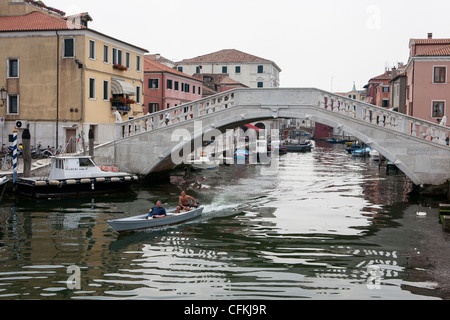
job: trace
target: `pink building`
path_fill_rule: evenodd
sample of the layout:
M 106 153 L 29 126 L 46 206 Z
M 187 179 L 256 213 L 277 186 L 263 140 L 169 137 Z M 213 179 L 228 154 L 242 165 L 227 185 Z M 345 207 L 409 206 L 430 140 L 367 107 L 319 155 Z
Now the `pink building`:
M 202 98 L 202 81 L 155 61 L 150 56 L 144 56 L 144 114 L 151 113 L 173 107 Z
M 448 71 L 450 68 L 450 39 L 433 39 L 432 34 L 429 34 L 427 39 L 410 39 L 410 54 L 409 61 L 406 68 L 407 77 L 406 94 L 406 114 L 432 122 L 440 122 L 444 116 L 449 116 L 450 112 L 449 104 L 450 102 L 450 83 L 448 77 Z M 446 125 L 450 125 L 448 121 Z

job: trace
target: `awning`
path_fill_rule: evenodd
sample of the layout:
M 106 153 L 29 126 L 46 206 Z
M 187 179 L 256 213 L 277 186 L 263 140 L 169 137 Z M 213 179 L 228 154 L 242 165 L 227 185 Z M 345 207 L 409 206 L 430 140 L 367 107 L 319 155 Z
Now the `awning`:
M 250 124 L 248 124 L 244 126 L 247 127 L 247 128 L 256 130 L 258 132 L 262 129 L 260 128 Z
M 113 95 L 115 94 L 119 95 L 123 94 L 128 95 L 136 95 L 136 93 L 135 89 L 133 85 L 123 80 L 117 79 L 112 79 L 111 84 L 111 91 Z

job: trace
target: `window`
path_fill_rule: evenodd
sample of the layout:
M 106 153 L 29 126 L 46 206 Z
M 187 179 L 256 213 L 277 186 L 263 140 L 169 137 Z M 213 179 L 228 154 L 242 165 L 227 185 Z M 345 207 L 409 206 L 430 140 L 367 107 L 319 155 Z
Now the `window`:
M 446 83 L 446 67 L 434 67 L 434 83 Z
M 177 69 L 179 72 L 183 72 L 183 67 L 177 67 Z
M 263 82 L 258 82 L 257 85 L 258 88 L 263 88 L 264 87 Z
M 123 51 L 115 48 L 114 47 L 112 52 L 113 54 L 113 64 L 116 64 L 123 65 Z
M 139 73 L 141 70 L 141 58 L 142 57 L 138 56 L 136 58 L 136 69 Z
M 199 74 L 200 72 L 200 66 L 197 66 L 196 69 L 196 73 Z
M 67 39 L 63 39 L 63 57 L 66 58 L 74 58 L 75 56 L 75 40 L 72 38 L 65 38 Z
M 137 86 L 136 89 L 136 104 L 140 104 L 141 102 L 141 87 Z
M 95 45 L 95 41 L 91 40 L 89 40 L 89 58 L 95 60 L 96 58 Z
M 432 117 L 438 118 L 436 117 L 443 117 L 445 114 L 445 102 L 443 101 L 433 101 L 433 104 Z
M 95 99 L 95 78 L 90 78 L 89 81 L 89 98 L 91 99 Z
M 235 68 L 235 72 L 236 74 L 240 74 L 241 72 L 241 67 L 240 66 L 236 66 Z
M 149 83 L 148 84 L 150 89 L 159 89 L 159 79 L 149 79 Z
M 105 45 L 104 44 L 103 52 L 104 50 L 103 55 L 104 55 L 103 62 L 105 63 L 109 63 L 109 46 Z
M 16 94 L 10 94 L 8 95 L 7 104 L 7 114 L 10 114 L 15 115 L 19 114 L 19 96 Z
M 224 74 L 228 73 L 228 69 L 227 66 L 223 66 L 222 69 L 222 74 Z
M 196 92 L 196 86 L 193 86 L 193 88 L 192 93 L 195 94 Z
M 7 60 L 7 78 L 18 78 L 19 76 L 19 60 L 14 58 L 15 59 L 12 58 L 8 59 Z
M 262 65 L 258 65 L 258 73 L 264 73 L 264 66 Z
M 82 167 L 95 167 L 95 164 L 90 160 L 92 159 L 86 158 L 80 158 L 79 161 L 79 166 Z
M 389 103 L 390 105 L 389 99 L 383 99 L 382 102 L 382 107 L 387 108 L 389 108 Z
M 385 93 L 389 93 L 390 92 L 390 88 L 388 87 L 382 87 L 382 92 Z
M 180 82 L 176 81 L 174 83 L 174 89 L 177 91 L 179 91 L 179 83 Z
M 126 63 L 125 65 L 129 70 L 130 66 L 130 53 L 128 52 L 126 52 Z
M 112 51 L 113 64 L 117 64 L 117 49 L 113 48 Z
M 173 87 L 173 80 L 169 79 L 167 81 L 167 89 L 172 89 Z
M 109 81 L 105 80 L 103 82 L 103 100 L 107 101 L 108 99 L 109 101 Z
M 157 103 L 149 103 L 149 108 L 148 112 L 151 113 L 159 111 L 159 104 Z
M 201 88 L 199 85 L 198 90 L 198 95 L 201 95 Z

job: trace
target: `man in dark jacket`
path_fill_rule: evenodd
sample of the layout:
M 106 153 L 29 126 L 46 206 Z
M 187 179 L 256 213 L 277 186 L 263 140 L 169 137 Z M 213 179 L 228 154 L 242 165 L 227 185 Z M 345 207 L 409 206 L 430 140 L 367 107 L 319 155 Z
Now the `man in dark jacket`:
M 167 216 L 166 211 L 162 206 L 162 205 L 161 201 L 157 201 L 156 206 L 150 209 L 148 215 L 148 219 L 161 218 L 163 218 Z

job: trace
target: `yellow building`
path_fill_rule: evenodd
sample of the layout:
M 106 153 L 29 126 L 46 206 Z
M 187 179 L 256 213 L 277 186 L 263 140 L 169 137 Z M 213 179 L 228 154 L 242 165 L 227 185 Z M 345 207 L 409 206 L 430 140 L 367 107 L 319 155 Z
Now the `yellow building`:
M 335 93 L 343 96 L 344 96 L 348 98 L 360 101 L 366 101 L 367 99 L 367 94 L 365 90 L 358 90 L 357 91 L 356 86 L 354 83 L 352 90 L 348 92 L 341 92 Z
M 64 12 L 48 7 L 36 1 L 0 0 L 0 88 L 6 88 L 7 98 L 0 112 L 3 144 L 8 144 L 8 138 L 18 121 L 22 124 L 22 130 L 28 123 L 32 139 L 32 144 L 46 146 L 67 146 L 67 151 L 71 152 L 82 149 L 80 136 L 84 136 L 86 140 L 89 129 L 93 130 L 96 143 L 103 143 L 114 139 L 116 122 L 143 115 L 143 57 L 147 50 L 114 38 L 89 28 L 87 24 L 93 20 L 87 13 L 66 17 Z

